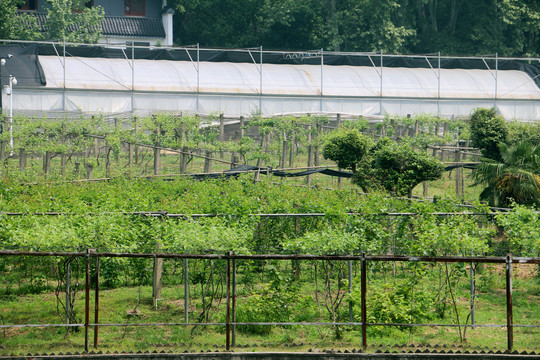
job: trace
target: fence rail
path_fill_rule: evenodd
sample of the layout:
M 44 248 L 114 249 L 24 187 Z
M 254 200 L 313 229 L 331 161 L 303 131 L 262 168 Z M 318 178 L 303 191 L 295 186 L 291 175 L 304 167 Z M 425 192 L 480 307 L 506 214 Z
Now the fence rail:
M 506 328 L 507 348 L 512 352 L 514 339 L 513 328 L 540 328 L 540 325 L 522 324 L 514 324 L 512 300 L 513 267 L 522 264 L 540 264 L 540 257 L 514 257 L 510 254 L 504 257 L 491 257 L 469 256 L 464 257 L 448 256 L 405 256 L 383 255 L 324 255 L 278 254 L 264 254 L 248 255 L 236 254 L 232 252 L 217 254 L 126 253 L 110 252 L 97 252 L 91 248 L 84 252 L 69 252 L 55 251 L 45 252 L 10 250 L 0 250 L 0 257 L 18 256 L 41 257 L 68 257 L 85 259 L 85 323 L 49 324 L 0 324 L 0 329 L 15 328 L 80 327 L 85 329 L 85 352 L 89 350 L 89 329 L 94 328 L 94 347 L 98 348 L 98 332 L 100 327 L 127 326 L 147 327 L 170 326 L 226 326 L 226 349 L 229 350 L 235 346 L 235 338 L 236 326 L 248 325 L 267 326 L 291 326 L 295 325 L 312 326 L 361 326 L 363 348 L 367 348 L 367 326 L 433 327 Z M 506 291 L 506 324 L 463 324 L 429 323 L 430 324 L 368 322 L 366 301 L 367 285 L 367 262 L 413 262 L 506 264 L 505 275 Z M 185 279 L 188 280 L 188 259 L 226 260 L 225 280 L 226 284 L 226 322 L 190 322 L 187 313 L 184 322 L 130 323 L 100 323 L 99 318 L 100 258 L 154 258 L 154 262 L 165 259 L 184 259 L 186 268 Z M 236 260 L 280 260 L 345 261 L 349 263 L 349 291 L 352 291 L 352 265 L 354 261 L 361 263 L 360 291 L 361 297 L 361 322 L 353 322 L 352 307 L 350 309 L 350 321 L 346 322 L 242 322 L 236 321 L 236 276 Z M 91 277 L 93 277 L 95 285 L 94 323 L 90 323 L 90 306 Z M 188 281 L 186 281 L 185 297 L 186 305 L 189 297 Z M 95 259 L 95 266 L 91 269 L 91 259 Z

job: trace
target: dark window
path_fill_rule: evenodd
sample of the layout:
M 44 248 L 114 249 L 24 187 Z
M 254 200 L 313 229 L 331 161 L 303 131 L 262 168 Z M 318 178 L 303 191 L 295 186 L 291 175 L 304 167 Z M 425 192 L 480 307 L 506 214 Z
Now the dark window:
M 92 0 L 89 1 L 85 0 L 74 0 L 73 3 L 73 9 L 71 9 L 75 12 L 81 12 L 86 8 L 90 8 L 94 6 L 94 1 Z
M 127 16 L 144 16 L 145 14 L 145 0 L 124 0 L 125 14 Z
M 38 1 L 36 0 L 27 0 L 17 7 L 22 10 L 37 10 L 38 8 Z

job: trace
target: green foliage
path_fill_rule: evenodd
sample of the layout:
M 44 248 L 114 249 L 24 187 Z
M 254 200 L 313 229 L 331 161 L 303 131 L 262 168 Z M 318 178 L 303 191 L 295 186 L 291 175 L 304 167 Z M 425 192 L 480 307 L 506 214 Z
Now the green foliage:
M 17 12 L 17 5 L 21 5 L 25 1 L 15 0 L 2 0 L 0 3 L 0 38 L 5 39 L 36 40 L 47 40 L 86 43 L 97 43 L 102 36 L 101 22 L 104 16 L 104 9 L 100 6 L 82 9 L 80 12 L 73 12 L 72 9 L 78 9 L 80 5 L 80 1 L 72 0 L 46 0 L 47 4 L 46 11 L 46 22 L 39 28 L 33 14 Z
M 508 128 L 503 118 L 497 115 L 495 108 L 485 109 L 481 108 L 475 110 L 471 117 L 470 130 L 471 128 L 471 138 L 473 146 L 479 148 L 484 156 L 484 157 L 495 160 L 501 160 L 501 155 L 499 149 L 499 143 L 506 143 L 508 138 Z
M 518 204 L 529 205 L 540 205 L 540 145 L 535 145 L 526 142 L 522 142 L 509 146 L 505 144 L 500 144 L 500 151 L 501 161 L 487 159 L 480 164 L 474 169 L 473 174 L 476 184 L 481 184 L 487 187 L 480 194 L 481 199 L 487 201 L 493 206 L 501 206 L 508 207 L 514 202 Z
M 509 122 L 507 125 L 509 129 L 508 144 L 513 144 L 521 142 L 528 142 L 532 144 L 540 144 L 540 124 L 538 123 Z
M 367 164 L 354 175 L 353 182 L 364 188 L 371 186 L 375 187 L 379 186 L 399 196 L 409 195 L 415 186 L 424 181 L 431 181 L 440 178 L 444 170 L 443 165 L 439 160 L 432 157 L 426 153 L 415 150 L 410 146 L 406 144 L 399 144 L 382 138 L 373 149 L 373 158 L 372 162 Z
M 174 0 L 169 3 L 178 10 L 179 18 L 175 22 L 175 38 L 184 43 L 199 43 L 204 46 L 214 46 L 240 48 L 260 46 L 273 49 L 305 50 L 322 48 L 339 51 L 378 51 L 408 53 L 431 53 L 480 55 L 497 53 L 506 56 L 538 56 L 540 47 L 540 9 L 538 1 L 530 0 L 427 1 L 369 0 L 353 1 L 287 0 L 261 1 L 256 0 Z M 226 18 L 219 16 L 225 13 L 231 15 Z
M 47 10 L 47 19 L 45 27 L 48 31 L 44 36 L 45 39 L 50 39 L 58 41 L 96 43 L 102 36 L 101 24 L 104 14 L 104 9 L 100 6 L 89 8 L 84 8 L 81 12 L 77 13 L 71 11 L 79 6 L 75 0 L 47 0 L 48 5 Z
M 22 4 L 24 0 L 2 0 L 0 3 L 0 39 L 27 40 L 39 40 L 39 32 L 36 20 L 31 14 L 21 13 L 17 13 L 17 6 Z
M 515 204 L 511 212 L 497 214 L 496 219 L 497 223 L 504 231 L 511 246 L 510 251 L 514 254 L 527 254 L 527 256 L 540 256 L 540 214 L 533 208 L 528 208 L 522 205 Z
M 373 145 L 373 141 L 368 137 L 359 133 L 358 131 L 350 130 L 339 132 L 329 138 L 323 148 L 323 155 L 325 159 L 329 159 L 335 161 L 340 168 L 349 169 L 355 172 L 359 164 L 363 161 L 365 161 L 368 154 Z
M 372 286 L 367 298 L 367 310 L 368 308 L 367 321 L 370 323 L 388 323 L 415 324 L 425 322 L 425 320 L 433 318 L 433 314 L 432 310 L 434 302 L 429 293 L 413 288 L 418 284 L 408 280 L 404 280 L 390 281 L 378 284 L 376 288 Z M 360 315 L 360 293 L 359 289 L 354 289 L 351 298 L 355 307 L 355 313 Z M 361 321 L 358 315 L 356 320 Z
M 296 301 L 301 298 L 298 293 L 298 289 L 290 279 L 285 278 L 285 274 L 281 272 L 276 263 L 268 266 L 267 270 L 270 274 L 270 281 L 269 286 L 264 288 L 261 294 L 255 294 L 249 297 L 238 306 L 237 311 L 237 322 L 286 322 L 290 321 L 292 313 L 296 311 Z M 250 334 L 268 335 L 272 330 L 273 326 L 265 325 L 240 325 L 236 328 L 242 332 Z

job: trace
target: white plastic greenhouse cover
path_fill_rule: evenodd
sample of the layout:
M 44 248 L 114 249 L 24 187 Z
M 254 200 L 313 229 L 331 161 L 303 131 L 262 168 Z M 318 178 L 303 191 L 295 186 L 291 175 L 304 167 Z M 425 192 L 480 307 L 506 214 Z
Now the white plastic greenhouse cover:
M 38 56 L 47 81 L 46 91 L 35 89 L 20 93 L 17 105 L 21 111 L 40 106 L 41 111 L 55 110 L 110 113 L 127 112 L 147 113 L 154 112 L 196 112 L 201 113 L 222 112 L 229 115 L 248 115 L 260 109 L 264 115 L 291 112 L 336 112 L 367 115 L 431 113 L 443 116 L 467 116 L 474 108 L 495 106 L 507 119 L 540 120 L 540 90 L 531 77 L 522 71 L 506 70 L 493 71 L 489 70 L 404 68 L 382 68 L 359 66 L 342 66 L 290 65 L 216 62 L 197 62 L 154 60 L 139 60 L 69 57 L 64 59 L 56 56 Z

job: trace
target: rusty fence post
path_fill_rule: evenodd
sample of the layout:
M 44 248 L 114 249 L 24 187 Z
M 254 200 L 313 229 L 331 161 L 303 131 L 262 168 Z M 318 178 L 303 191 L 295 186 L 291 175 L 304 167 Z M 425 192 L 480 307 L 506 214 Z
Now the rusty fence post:
M 90 285 L 90 249 L 87 249 L 86 254 L 86 267 L 85 290 L 85 325 L 84 323 L 85 331 L 85 337 L 84 344 L 85 352 L 88 353 L 89 333 L 89 311 L 90 303 L 89 305 Z
M 232 260 L 232 324 L 232 333 L 231 346 L 234 347 L 236 346 L 236 260 L 234 257 Z
M 513 344 L 513 317 L 512 294 L 512 254 L 508 254 L 506 258 L 506 296 L 507 318 L 507 332 L 508 350 L 512 352 Z
M 231 333 L 230 332 L 231 328 L 230 319 L 230 307 L 231 303 L 230 299 L 231 277 L 231 265 L 230 258 L 231 252 L 228 252 L 226 258 L 227 256 L 227 262 L 226 285 L 226 351 L 230 351 L 231 345 L 230 337 Z
M 349 297 L 353 296 L 352 295 L 353 289 L 353 261 L 351 260 L 349 261 L 348 262 L 348 268 L 349 288 Z M 353 302 L 349 300 L 349 320 L 351 324 L 354 322 L 353 309 Z
M 189 322 L 189 261 L 187 257 L 184 261 L 184 309 L 185 323 L 188 324 Z
M 65 301 L 66 305 L 65 307 L 66 311 L 66 324 L 70 325 L 70 321 L 71 299 L 71 268 L 70 261 L 68 261 L 66 265 L 66 297 Z M 68 330 L 66 331 L 69 331 L 69 327 L 67 328 Z
M 361 268 L 361 311 L 362 333 L 362 342 L 363 350 L 365 351 L 367 347 L 367 315 L 366 294 L 366 290 L 367 274 L 365 253 L 362 251 Z
M 96 270 L 95 297 L 95 305 L 94 328 L 94 348 L 98 348 L 98 337 L 99 325 L 98 327 L 99 321 L 99 291 L 100 269 L 100 258 L 96 256 Z

